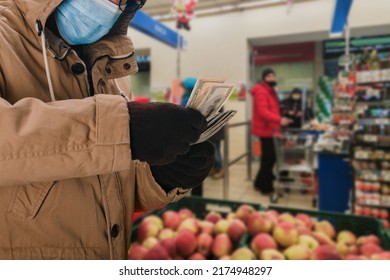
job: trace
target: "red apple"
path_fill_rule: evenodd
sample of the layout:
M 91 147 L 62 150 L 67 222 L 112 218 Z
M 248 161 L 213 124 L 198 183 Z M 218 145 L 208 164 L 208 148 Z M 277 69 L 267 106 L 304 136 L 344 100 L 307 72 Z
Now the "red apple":
M 298 232 L 294 225 L 286 222 L 282 222 L 275 227 L 273 231 L 273 236 L 276 242 L 283 247 L 287 248 L 288 247 L 294 245 L 298 243 L 298 236 L 299 238 Z
M 258 256 L 260 256 L 262 251 L 268 249 L 277 249 L 277 245 L 275 241 L 269 234 L 265 233 L 260 233 L 253 238 L 251 242 L 251 248 L 255 253 Z
M 245 225 L 241 220 L 237 219 L 231 222 L 228 228 L 227 233 L 232 241 L 235 242 L 239 242 L 244 235 L 246 233 L 247 229 Z
M 213 255 L 217 258 L 221 258 L 222 257 L 230 254 L 233 246 L 231 241 L 227 234 L 218 234 L 215 238 L 212 247 L 212 251 Z
M 177 251 L 181 256 L 186 257 L 190 256 L 196 249 L 197 245 L 197 241 L 196 237 L 193 232 L 187 229 L 183 229 L 183 230 L 179 232 L 176 238 L 176 245 Z
M 236 217 L 241 220 L 242 220 L 245 224 L 247 220 L 249 215 L 254 212 L 255 212 L 255 209 L 251 206 L 246 204 L 242 204 L 244 205 L 239 206 L 237 210 L 236 211 Z
M 213 239 L 211 235 L 205 233 L 201 233 L 197 238 L 197 246 L 198 252 L 205 256 L 208 256 L 211 250 L 211 247 L 213 243 Z
M 128 256 L 129 260 L 142 260 L 147 252 L 148 250 L 139 244 L 137 243 L 133 243 L 135 244 L 132 244 L 128 251 Z
M 312 255 L 312 260 L 341 260 L 341 257 L 335 248 L 331 246 L 327 245 L 322 245 L 317 248 L 314 251 Z
M 177 230 L 182 221 L 181 217 L 177 212 L 171 211 L 165 211 L 162 216 L 165 227 L 173 230 Z
M 184 209 L 179 210 L 178 214 L 179 214 L 182 220 L 184 220 L 188 218 L 195 218 L 195 217 L 194 213 L 190 210 L 186 208 L 182 208 Z
M 211 212 L 207 214 L 205 220 L 209 222 L 213 222 L 211 223 L 216 224 L 220 219 L 221 221 L 222 217 L 219 213 L 215 212 Z

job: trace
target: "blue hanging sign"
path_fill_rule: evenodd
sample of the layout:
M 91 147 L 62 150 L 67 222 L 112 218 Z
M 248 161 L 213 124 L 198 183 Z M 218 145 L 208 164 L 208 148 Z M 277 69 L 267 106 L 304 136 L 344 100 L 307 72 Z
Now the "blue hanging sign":
M 342 35 L 346 24 L 347 24 L 348 17 L 350 12 L 353 1 L 354 0 L 337 0 L 336 4 L 335 9 L 333 20 L 330 32 L 332 36 L 338 36 Z
M 147 14 L 141 11 L 138 11 L 135 16 L 133 20 L 131 21 L 130 26 L 139 31 L 172 47 L 177 48 L 179 39 L 178 33 L 173 30 L 167 26 L 156 20 Z M 183 38 L 184 37 L 180 36 L 180 43 L 181 49 L 183 46 Z

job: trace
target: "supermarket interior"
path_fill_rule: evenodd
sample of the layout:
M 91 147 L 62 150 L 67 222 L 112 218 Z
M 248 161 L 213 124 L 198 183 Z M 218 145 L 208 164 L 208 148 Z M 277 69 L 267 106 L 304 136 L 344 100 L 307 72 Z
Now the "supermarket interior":
M 209 90 L 220 83 L 211 78 L 222 78 L 225 84 L 233 85 L 228 101 L 223 104 L 223 111 L 236 111 L 235 115 L 222 130 L 209 139 L 218 151 L 214 167 L 202 185 L 192 191 L 192 195 L 157 211 L 136 213 L 132 239 L 134 243 L 128 252 L 130 259 L 141 259 L 145 254 L 151 258 L 155 257 L 150 251 L 157 239 L 175 238 L 178 252 L 165 258 L 185 259 L 389 259 L 390 225 L 390 22 L 388 14 L 390 3 L 386 0 L 181 0 L 156 0 L 147 2 L 142 10 L 151 19 L 150 28 L 135 23 L 128 32 L 134 43 L 140 71 L 131 78 L 133 92 L 138 100 L 168 102 L 185 106 L 188 99 L 187 82 L 195 77 L 197 84 L 191 86 L 192 94 L 197 93 L 200 82 L 210 82 Z M 200 247 L 183 246 L 194 234 Z M 158 230 L 151 234 L 150 224 L 157 225 Z M 212 241 L 205 238 L 204 233 L 210 234 Z

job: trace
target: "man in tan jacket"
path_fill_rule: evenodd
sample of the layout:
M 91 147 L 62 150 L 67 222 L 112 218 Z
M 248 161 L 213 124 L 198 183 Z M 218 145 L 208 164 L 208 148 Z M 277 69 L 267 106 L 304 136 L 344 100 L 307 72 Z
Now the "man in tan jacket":
M 131 98 L 126 79 L 137 71 L 132 42 L 126 35 L 129 22 L 145 1 L 93 0 L 5 0 L 0 2 L 0 222 L 0 259 L 126 259 L 130 239 L 133 211 L 152 210 L 179 200 L 206 177 L 212 165 L 213 151 L 209 144 L 192 145 L 205 127 L 205 119 L 199 112 L 168 104 L 128 102 Z

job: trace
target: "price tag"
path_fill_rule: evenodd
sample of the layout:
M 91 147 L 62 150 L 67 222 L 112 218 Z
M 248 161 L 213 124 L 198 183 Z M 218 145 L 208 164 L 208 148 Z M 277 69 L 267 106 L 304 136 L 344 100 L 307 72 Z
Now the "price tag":
M 358 159 L 368 159 L 369 157 L 369 156 L 368 152 L 361 150 L 360 151 L 356 151 L 355 154 L 355 158 Z
M 388 171 L 382 171 L 382 177 L 384 181 L 390 182 L 390 172 Z
M 363 138 L 364 141 L 367 142 L 377 142 L 378 138 L 378 136 L 376 135 L 364 135 Z
M 384 118 L 379 118 L 381 119 L 375 119 L 375 124 L 382 125 L 384 125 L 389 124 L 389 120 Z

